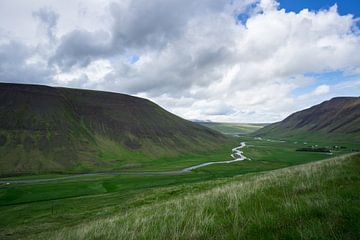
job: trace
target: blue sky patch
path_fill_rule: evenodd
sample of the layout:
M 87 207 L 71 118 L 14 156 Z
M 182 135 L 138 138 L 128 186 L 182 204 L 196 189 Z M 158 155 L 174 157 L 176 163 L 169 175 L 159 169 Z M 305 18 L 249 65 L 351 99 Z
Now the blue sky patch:
M 358 0 L 302 0 L 277 0 L 280 4 L 280 8 L 284 8 L 287 12 L 291 11 L 298 12 L 306 8 L 314 11 L 318 11 L 324 9 L 328 9 L 335 4 L 337 4 L 338 8 L 338 12 L 342 15 L 351 14 L 355 16 L 356 17 L 360 17 L 360 1 Z
M 315 73 L 309 73 L 305 74 L 306 77 L 313 78 L 315 81 L 307 86 L 296 88 L 292 93 L 293 96 L 297 97 L 301 95 L 309 93 L 316 89 L 317 87 L 321 85 L 325 85 L 334 86 L 343 82 L 353 80 L 359 77 L 358 75 L 350 75 L 346 74 L 342 71 L 329 71 L 331 72 Z
M 136 54 L 134 54 L 129 56 L 128 55 L 127 59 L 130 64 L 133 64 L 137 62 L 140 58 L 140 56 Z

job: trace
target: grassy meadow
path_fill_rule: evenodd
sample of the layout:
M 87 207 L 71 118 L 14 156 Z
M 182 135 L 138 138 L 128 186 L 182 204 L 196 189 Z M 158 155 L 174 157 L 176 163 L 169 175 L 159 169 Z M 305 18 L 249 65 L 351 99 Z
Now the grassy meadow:
M 134 206 L 122 210 L 117 213 L 109 211 L 107 216 L 74 226 L 65 227 L 54 232 L 42 232 L 35 235 L 25 236 L 34 239 L 360 239 L 360 222 L 358 217 L 360 213 L 360 175 L 360 154 L 333 158 L 326 160 L 262 173 L 242 175 L 230 178 L 187 185 L 182 185 L 155 190 L 138 201 L 133 202 Z
M 33 183 L 13 183 L 0 185 L 0 210 L 1 214 L 0 239 L 38 238 L 40 233 L 45 238 L 47 238 L 46 232 L 52 232 L 59 229 L 67 229 L 59 232 L 57 238 L 102 238 L 112 234 L 103 232 L 102 236 L 91 235 L 93 231 L 98 231 L 95 225 L 100 224 L 108 225 L 109 218 L 117 218 L 135 212 L 129 219 L 139 216 L 146 207 L 158 208 L 156 215 L 165 213 L 167 201 L 181 201 L 186 196 L 197 195 L 207 191 L 214 191 L 218 187 L 228 184 L 242 184 L 242 181 L 253 181 L 264 174 L 272 174 L 271 170 L 312 162 L 352 152 L 350 147 L 334 151 L 332 155 L 313 152 L 299 152 L 295 149 L 311 143 L 287 142 L 265 139 L 255 139 L 251 137 L 242 136 L 234 139 L 234 144 L 244 140 L 247 145 L 243 150 L 247 160 L 231 164 L 214 165 L 200 168 L 188 173 L 173 175 L 112 175 L 106 174 L 95 176 L 87 176 L 71 179 Z M 207 157 L 194 156 L 193 160 L 177 159 L 170 164 L 164 159 L 163 168 L 158 169 L 174 170 L 189 166 L 196 162 L 230 159 L 231 148 L 236 146 L 229 146 L 229 148 L 211 156 Z M 162 237 L 167 238 L 188 238 L 190 233 L 186 233 L 176 227 L 173 233 L 168 228 L 166 235 L 160 227 L 156 234 L 165 234 L 151 236 L 149 232 L 139 235 L 131 232 L 140 226 L 125 226 L 132 237 L 124 234 L 124 238 L 138 238 L 142 239 Z M 0 179 L 7 180 L 59 177 L 63 175 L 48 175 L 5 178 Z M 196 235 L 200 229 L 195 230 L 191 238 L 205 238 L 213 231 L 210 223 L 208 233 Z M 144 213 L 144 217 L 139 218 L 134 224 L 154 224 L 147 218 L 151 217 Z M 63 236 L 68 229 L 78 225 L 78 228 L 71 229 L 69 235 Z M 89 232 L 85 231 L 82 224 L 89 224 Z M 173 215 L 174 219 L 169 220 L 169 224 L 181 216 Z M 214 209 L 210 208 L 208 217 L 212 216 Z M 169 236 L 178 231 L 179 236 Z M 119 236 L 126 233 L 119 232 L 115 236 Z M 104 231 L 115 231 L 108 229 L 104 227 Z M 156 166 L 161 166 L 161 162 L 157 162 Z M 198 212 L 200 218 L 204 213 Z M 84 236 L 78 232 L 83 231 Z M 146 231 L 154 231 L 150 228 Z M 156 168 L 147 168 L 152 170 Z M 272 182 L 269 187 L 273 186 Z

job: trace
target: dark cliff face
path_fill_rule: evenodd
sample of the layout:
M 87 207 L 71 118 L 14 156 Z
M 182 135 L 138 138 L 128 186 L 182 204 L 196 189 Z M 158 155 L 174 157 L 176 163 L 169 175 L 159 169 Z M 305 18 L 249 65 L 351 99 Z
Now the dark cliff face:
M 122 94 L 96 91 L 50 87 L 35 85 L 13 84 L 0 83 L 0 155 L 0 171 L 6 171 L 10 168 L 17 167 L 19 171 L 32 171 L 38 169 L 65 169 L 74 168 L 84 163 L 100 167 L 105 164 L 102 160 L 105 156 L 120 152 L 122 148 L 130 158 L 133 153 L 152 158 L 196 152 L 198 148 L 211 149 L 227 141 L 225 137 L 217 132 L 190 122 L 168 112 L 149 100 Z M 109 148 L 118 148 L 115 152 Z M 108 150 L 112 154 L 106 154 Z
M 322 134 L 353 135 L 356 139 L 360 133 L 360 97 L 337 97 L 307 109 L 294 113 L 282 121 L 265 127 L 256 132 L 255 135 L 260 136 L 272 136 L 285 137 L 300 132 L 311 134 Z

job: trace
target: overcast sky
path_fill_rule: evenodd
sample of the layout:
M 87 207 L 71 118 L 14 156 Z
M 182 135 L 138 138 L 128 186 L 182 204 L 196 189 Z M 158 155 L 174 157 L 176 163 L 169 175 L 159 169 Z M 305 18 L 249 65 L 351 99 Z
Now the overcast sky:
M 94 0 L 5 0 L 0 2 L 0 82 L 44 84 L 55 86 L 105 90 L 135 95 L 148 98 L 170 111 L 185 118 L 229 122 L 271 122 L 280 120 L 293 112 L 336 96 L 358 96 L 360 92 L 360 4 L 355 1 L 327 1 L 221 0 L 122 0 L 114 1 Z

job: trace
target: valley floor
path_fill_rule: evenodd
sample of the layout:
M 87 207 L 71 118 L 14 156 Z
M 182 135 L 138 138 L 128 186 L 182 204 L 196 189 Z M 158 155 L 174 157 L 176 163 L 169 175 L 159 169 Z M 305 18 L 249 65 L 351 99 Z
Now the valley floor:
M 97 173 L 93 173 L 75 174 L 66 176 L 62 176 L 46 178 L 46 177 L 31 179 L 11 179 L 0 180 L 0 184 L 4 184 L 7 185 L 17 183 L 36 183 L 54 181 L 65 180 L 84 177 L 89 177 L 105 175 L 170 175 L 186 173 L 191 171 L 197 169 L 207 166 L 218 164 L 228 164 L 237 162 L 245 160 L 246 158 L 242 153 L 241 149 L 247 145 L 242 141 L 238 147 L 232 149 L 232 153 L 231 156 L 234 160 L 216 161 L 206 162 L 188 167 L 179 170 L 167 171 L 139 171 L 133 172 L 129 171 L 125 172 L 119 172 Z
M 304 146 L 310 146 L 315 143 L 277 141 L 269 139 L 257 139 L 243 136 L 237 140 L 247 142 L 242 150 L 248 159 L 228 164 L 219 164 L 211 165 L 178 175 L 100 175 L 46 182 L 0 184 L 0 239 L 20 239 L 37 238 L 73 239 L 104 238 L 143 239 L 166 238 L 191 239 L 272 238 L 343 238 L 352 239 L 359 236 L 359 188 L 359 170 L 360 154 L 343 157 L 351 152 L 352 146 L 334 150 L 331 155 L 317 152 L 300 152 L 295 150 Z M 59 175 L 45 175 L 2 179 L 2 181 L 26 179 L 59 177 Z M 339 156 L 329 160 L 323 159 Z
M 247 175 L 233 178 L 231 181 L 217 182 L 214 187 L 196 194 L 184 194 L 163 201 L 159 200 L 152 204 L 142 206 L 102 219 L 59 230 L 54 233 L 45 233 L 34 237 L 48 239 L 360 239 L 360 154 L 345 156 L 308 164 L 268 172 L 263 174 Z M 214 185 L 211 181 L 204 185 Z M 176 188 L 171 190 L 177 192 Z

